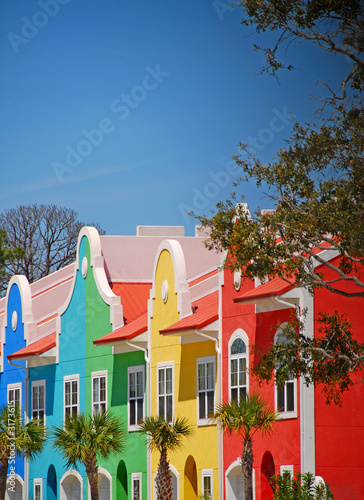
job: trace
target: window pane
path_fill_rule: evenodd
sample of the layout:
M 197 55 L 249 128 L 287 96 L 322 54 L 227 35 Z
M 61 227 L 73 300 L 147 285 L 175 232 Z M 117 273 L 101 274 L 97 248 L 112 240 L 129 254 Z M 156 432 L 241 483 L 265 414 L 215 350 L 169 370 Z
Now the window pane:
M 134 398 L 135 396 L 135 373 L 129 373 L 129 397 Z
M 294 411 L 294 383 L 293 381 L 291 382 L 287 382 L 286 387 L 287 406 L 286 411 Z
M 72 381 L 72 403 L 73 405 L 77 405 L 77 381 Z
M 93 381 L 93 400 L 95 403 L 99 402 L 99 380 L 98 378 L 94 378 Z
M 231 384 L 232 386 L 236 386 L 237 384 L 237 361 L 238 360 L 235 359 L 231 360 Z
M 212 491 L 211 490 L 211 476 L 204 476 L 203 479 L 203 492 L 206 496 L 207 495 L 211 496 Z
M 213 389 L 214 387 L 214 363 L 210 362 L 212 363 L 207 363 L 207 389 Z
M 231 391 L 231 399 L 237 401 L 238 393 L 238 392 L 237 388 L 232 388 Z
M 233 343 L 231 347 L 231 354 L 235 354 L 246 353 L 246 346 L 244 342 L 241 338 L 237 338 Z
M 70 382 L 66 382 L 65 385 L 65 405 L 68 406 L 70 405 Z
M 172 418 L 172 396 L 167 396 L 166 399 L 166 419 L 171 420 Z
M 158 381 L 159 379 L 158 388 L 159 394 L 161 395 L 165 393 L 164 390 L 164 384 L 165 386 L 164 379 L 164 373 L 165 375 L 164 369 L 160 369 L 158 373 Z
M 44 397 L 44 386 L 42 385 L 38 387 L 39 399 L 39 408 L 44 409 L 44 402 L 45 404 Z
M 160 417 L 165 418 L 164 398 L 163 396 L 161 397 L 159 397 L 159 401 L 158 414 Z
M 205 390 L 206 386 L 205 385 L 205 364 L 202 363 L 198 365 L 198 388 L 201 392 L 201 390 Z
M 141 372 L 137 372 L 137 389 L 136 393 L 138 397 L 144 396 L 143 395 L 143 373 Z
M 20 406 L 20 389 L 15 389 L 14 392 L 14 398 L 13 400 L 15 401 L 15 405 Z
M 134 399 L 130 400 L 130 422 L 129 420 L 130 425 L 134 425 L 136 424 L 135 411 L 136 403 Z
M 137 404 L 137 422 L 139 422 L 143 417 L 143 399 L 138 399 Z
M 246 359 L 244 358 L 240 358 L 239 361 L 239 385 L 246 385 Z
M 199 396 L 199 417 L 200 419 L 204 419 L 206 417 L 205 404 L 205 395 L 204 393 L 200 393 Z
M 246 387 L 241 387 L 239 391 L 240 399 L 245 399 L 246 397 Z
M 172 388 L 172 370 L 171 368 L 167 368 L 166 371 L 166 394 L 171 394 L 173 389 Z
M 207 392 L 207 413 L 206 417 L 207 417 L 211 416 L 214 412 L 214 391 L 211 391 Z
M 133 482 L 133 500 L 140 500 L 140 480 L 138 479 L 134 479 Z
M 277 407 L 278 411 L 285 411 L 284 404 L 284 387 L 277 387 Z
M 34 387 L 33 388 L 33 411 L 38 409 L 38 387 L 36 386 Z

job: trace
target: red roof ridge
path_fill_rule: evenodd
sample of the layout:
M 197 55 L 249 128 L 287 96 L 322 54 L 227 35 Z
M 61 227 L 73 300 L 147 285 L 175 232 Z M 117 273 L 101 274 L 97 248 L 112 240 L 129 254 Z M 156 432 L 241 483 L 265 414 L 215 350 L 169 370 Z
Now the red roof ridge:
M 279 296 L 293 288 L 294 288 L 294 284 L 290 283 L 277 276 L 270 280 L 265 283 L 261 284 L 257 287 L 248 291 L 233 299 L 237 303 L 255 299 L 257 300 L 272 297 Z
M 56 346 L 56 332 L 52 332 L 52 333 L 45 336 L 39 339 L 39 338 L 25 347 L 7 356 L 9 360 L 22 358 L 40 355 L 47 351 Z
M 166 335 L 179 332 L 194 330 L 198 330 L 212 323 L 218 319 L 218 298 L 219 294 L 218 290 L 216 290 L 197 300 L 192 303 L 193 308 L 192 313 L 166 328 L 160 331 L 161 335 Z

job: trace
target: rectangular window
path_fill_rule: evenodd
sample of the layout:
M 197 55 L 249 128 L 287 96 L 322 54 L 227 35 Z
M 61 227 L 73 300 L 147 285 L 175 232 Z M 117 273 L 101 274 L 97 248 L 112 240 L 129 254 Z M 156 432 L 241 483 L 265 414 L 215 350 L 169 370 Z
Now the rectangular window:
M 32 381 L 32 418 L 42 420 L 45 424 L 45 397 L 46 393 L 45 389 L 46 385 L 45 379 L 40 381 Z
M 247 383 L 246 378 L 246 360 L 244 356 L 239 358 L 231 359 L 231 380 L 230 378 L 231 386 L 231 399 L 237 401 L 241 399 L 246 397 L 246 387 Z
M 173 366 L 158 366 L 158 387 L 157 391 L 158 395 L 158 415 L 166 420 L 171 421 L 173 420 L 173 401 L 174 397 L 173 392 Z
M 212 476 L 212 470 L 202 470 L 202 494 L 203 500 L 212 500 L 213 498 Z
M 140 473 L 132 473 L 132 500 L 142 500 L 142 474 Z
M 276 408 L 280 413 L 280 417 L 292 418 L 296 416 L 296 380 L 288 380 L 284 385 L 280 387 L 276 386 Z
M 13 405 L 15 405 L 21 407 L 21 386 L 20 382 L 15 384 L 9 384 L 7 387 L 7 400 L 8 404 Z
M 138 423 L 144 416 L 144 366 L 134 366 L 128 368 L 128 387 L 129 425 L 129 429 L 137 429 Z
M 64 419 L 71 415 L 78 414 L 79 410 L 79 375 L 72 375 L 64 377 Z
M 209 417 L 214 413 L 215 405 L 215 356 L 208 356 L 210 357 L 198 358 L 197 361 L 197 381 L 198 419 L 199 423 L 209 423 Z
M 95 415 L 105 412 L 107 409 L 107 371 L 101 372 L 92 372 L 92 414 Z
M 34 500 L 41 500 L 43 499 L 42 484 L 42 479 L 34 479 Z

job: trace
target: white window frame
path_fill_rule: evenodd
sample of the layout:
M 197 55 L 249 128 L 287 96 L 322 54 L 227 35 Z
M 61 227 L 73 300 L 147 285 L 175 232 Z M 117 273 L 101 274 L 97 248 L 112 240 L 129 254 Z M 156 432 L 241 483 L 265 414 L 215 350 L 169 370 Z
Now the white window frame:
M 232 359 L 237 359 L 239 364 L 239 358 L 245 358 L 246 362 L 246 382 L 245 386 L 247 396 L 249 393 L 249 339 L 246 333 L 241 329 L 237 329 L 232 335 L 229 340 L 228 347 L 229 362 L 228 363 L 229 400 L 231 403 L 232 399 L 232 392 L 231 375 L 232 377 L 231 368 L 231 363 Z M 240 338 L 244 343 L 246 347 L 246 354 L 240 354 L 242 353 L 231 355 L 231 348 L 233 344 L 237 338 Z M 238 391 L 238 402 L 240 399 L 240 391 Z M 237 385 L 238 389 L 239 389 L 239 384 Z
M 280 475 L 282 476 L 286 471 L 290 473 L 290 476 L 292 480 L 294 476 L 294 466 L 292 465 L 281 465 L 280 468 Z
M 46 420 L 46 380 L 44 379 L 42 380 L 32 381 L 31 388 L 31 417 L 33 420 L 33 410 L 34 412 L 33 403 L 34 399 L 33 398 L 33 389 L 36 387 L 44 387 L 44 411 L 43 422 L 45 426 Z M 38 393 L 38 405 L 39 403 L 39 391 Z M 39 408 L 37 410 L 39 413 Z M 39 418 L 39 417 L 40 416 L 36 417 Z
M 174 363 L 173 361 L 171 362 L 157 363 L 157 381 L 156 379 L 157 387 L 157 414 L 158 418 L 160 416 L 159 409 L 159 400 L 161 396 L 163 396 L 165 401 L 165 409 L 166 407 L 166 397 L 171 395 L 172 397 L 172 412 L 171 417 L 169 422 L 174 421 L 174 397 L 175 393 L 174 382 Z M 166 370 L 170 368 L 172 371 L 172 392 L 167 394 L 160 395 L 159 390 L 159 372 L 162 370 Z
M 80 378 L 79 374 L 72 374 L 74 375 L 70 375 L 64 376 L 63 381 L 63 409 L 64 423 L 66 419 L 66 404 L 65 400 L 66 392 L 66 383 L 76 381 L 77 383 L 77 414 L 79 414 L 80 408 L 80 402 L 79 404 L 80 396 Z M 70 407 L 72 410 L 73 405 L 71 401 Z M 71 391 L 71 398 L 72 396 L 72 390 Z M 72 389 L 72 384 L 71 383 L 71 387 Z
M 130 403 L 131 399 L 135 400 L 137 402 L 138 396 L 134 398 L 130 398 L 130 375 L 134 373 L 142 373 L 142 399 L 143 401 L 142 416 L 143 419 L 145 415 L 145 369 L 144 365 L 138 365 L 134 366 L 128 366 L 128 380 L 127 384 L 128 396 L 128 431 L 135 431 L 139 429 L 138 423 L 132 424 L 130 422 L 131 412 L 130 407 Z M 136 405 L 135 410 L 137 416 L 137 404 Z
M 275 407 L 276 411 L 278 411 L 280 419 L 286 419 L 297 418 L 297 380 L 293 378 L 286 381 L 284 385 L 280 388 L 274 383 L 274 391 Z M 284 393 L 284 408 L 288 407 L 287 406 L 287 384 L 293 384 L 293 410 L 287 411 L 285 408 L 283 411 L 279 411 L 278 402 L 278 391 L 283 389 Z M 283 323 L 277 330 L 274 337 L 274 344 L 282 342 L 282 338 L 284 341 L 284 335 L 282 332 L 282 327 L 287 323 Z
M 22 408 L 22 384 L 20 383 L 13 383 L 7 385 L 7 402 L 8 406 L 10 402 L 9 396 L 9 392 L 19 390 L 19 406 L 21 410 Z
M 108 371 L 106 370 L 102 370 L 104 371 L 100 371 L 92 372 L 91 377 L 91 397 L 92 405 L 91 412 L 92 410 L 92 415 L 96 415 L 95 405 L 105 404 L 105 411 L 107 411 L 108 407 Z M 102 378 L 103 376 L 105 379 L 105 400 L 103 401 L 98 400 L 100 401 L 95 402 L 94 397 L 94 380 Z M 100 397 L 100 384 L 99 386 L 99 399 Z
M 36 494 L 36 487 L 39 486 L 40 488 L 40 495 L 39 500 L 43 500 L 43 479 L 41 478 L 35 478 L 33 482 L 33 496 L 35 500 L 37 499 Z
M 140 494 L 138 499 L 136 500 L 142 500 L 142 473 L 140 472 L 138 473 L 132 473 L 131 476 L 131 500 L 134 500 L 134 481 L 139 481 L 139 492 Z
M 213 500 L 213 470 L 211 469 L 202 469 L 201 476 L 202 481 L 201 486 L 202 495 L 204 495 L 208 492 L 205 491 L 204 479 L 207 477 L 211 478 L 210 479 L 210 496 L 211 500 Z
M 215 421 L 208 417 L 207 412 L 207 389 L 200 390 L 199 385 L 199 375 L 198 377 L 199 370 L 199 366 L 203 364 L 207 365 L 208 364 L 213 363 L 213 378 L 214 376 L 213 385 L 213 408 L 215 412 L 216 394 L 216 359 L 214 355 L 209 356 L 197 358 L 196 363 L 196 392 L 197 398 L 196 396 L 197 414 L 197 425 L 211 425 L 215 424 Z M 199 404 L 200 400 L 199 396 L 203 391 L 205 394 L 205 403 L 206 415 L 204 418 L 200 418 L 199 408 Z

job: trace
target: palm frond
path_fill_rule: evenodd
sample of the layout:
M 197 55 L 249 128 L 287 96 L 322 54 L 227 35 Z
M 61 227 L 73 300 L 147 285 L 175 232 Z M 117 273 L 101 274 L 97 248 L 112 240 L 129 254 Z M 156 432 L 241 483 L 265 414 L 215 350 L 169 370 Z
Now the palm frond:
M 270 407 L 265 400 L 261 397 L 259 393 L 255 392 L 251 395 L 247 395 L 246 398 L 241 398 L 238 402 L 234 400 L 230 402 L 223 402 L 217 406 L 214 418 L 218 420 L 225 431 L 231 433 L 235 432 L 241 434 L 244 440 L 251 439 L 254 434 L 259 430 L 266 434 L 270 434 L 274 429 L 273 425 L 277 418 L 277 412 Z
M 148 445 L 150 449 L 156 449 L 160 452 L 169 450 L 172 451 L 181 446 L 183 438 L 192 435 L 192 428 L 185 417 L 177 417 L 173 424 L 165 420 L 161 417 L 152 417 L 146 417 L 138 423 L 140 428 L 139 432 L 144 435 L 148 435 L 150 438 Z

